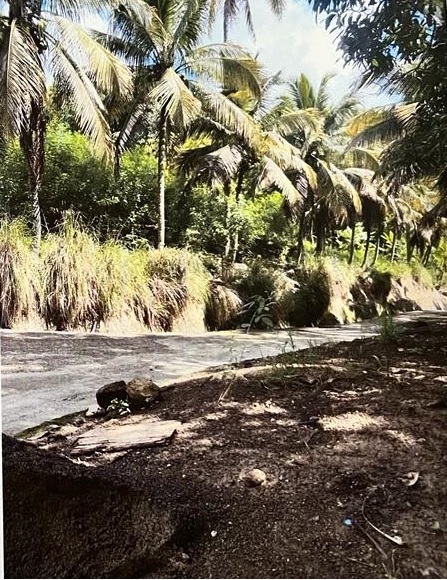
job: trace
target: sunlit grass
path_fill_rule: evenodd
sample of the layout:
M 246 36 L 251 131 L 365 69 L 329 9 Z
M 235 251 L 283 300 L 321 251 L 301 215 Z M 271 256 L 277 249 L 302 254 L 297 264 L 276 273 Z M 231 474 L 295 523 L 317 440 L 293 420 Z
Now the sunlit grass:
M 0 320 L 2 328 L 9 328 L 21 320 L 35 316 L 37 312 L 37 303 L 36 298 L 39 291 L 39 275 L 38 258 L 32 247 L 32 239 L 24 223 L 19 220 L 15 220 L 11 222 L 3 221 L 0 226 Z

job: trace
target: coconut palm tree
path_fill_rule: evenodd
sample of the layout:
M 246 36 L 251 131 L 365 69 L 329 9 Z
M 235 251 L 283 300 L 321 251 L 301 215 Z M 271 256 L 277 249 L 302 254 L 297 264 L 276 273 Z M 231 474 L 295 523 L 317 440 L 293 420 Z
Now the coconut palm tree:
M 314 169 L 317 179 L 316 189 L 308 195 L 301 211 L 297 248 L 298 260 L 301 256 L 305 234 L 312 228 L 316 236 L 316 253 L 323 253 L 329 225 L 333 223 L 341 225 L 349 222 L 360 213 L 361 204 L 358 190 L 341 168 L 347 164 L 343 159 L 346 143 L 341 131 L 346 121 L 358 111 L 360 101 L 352 94 L 348 94 L 337 104 L 331 104 L 328 86 L 334 75 L 326 74 L 315 89 L 306 75 L 301 74 L 296 80 L 288 83 L 288 91 L 281 97 L 277 107 L 291 115 L 300 113 L 313 116 L 317 123 L 312 126 L 307 125 L 307 129 L 297 128 L 284 132 L 284 137 L 297 147 L 306 163 Z
M 252 36 L 255 36 L 250 0 L 209 0 L 209 14 L 210 24 L 214 23 L 218 12 L 221 12 L 223 16 L 223 41 L 227 43 L 229 36 L 229 31 L 231 26 L 237 19 L 240 13 L 243 12 L 248 29 Z M 286 0 L 268 0 L 269 7 L 276 16 L 282 15 L 286 5 Z
M 95 149 L 106 156 L 110 155 L 112 142 L 101 94 L 114 95 L 115 105 L 131 95 L 132 79 L 130 71 L 115 57 L 92 39 L 74 19 L 87 3 L 82 0 L 57 0 L 45 2 L 41 0 L 11 0 L 0 4 L 0 139 L 4 142 L 13 137 L 18 137 L 27 162 L 30 192 L 33 202 L 33 221 L 38 245 L 41 237 L 41 214 L 39 198 L 42 184 L 44 161 L 44 146 L 48 89 L 50 78 L 58 93 L 72 109 L 80 129 L 92 140 Z
M 261 79 L 261 98 L 255 101 L 244 91 L 230 94 L 229 98 L 239 106 L 241 111 L 253 128 L 252 138 L 248 140 L 238 126 L 230 130 L 209 119 L 201 118 L 191 128 L 190 137 L 207 144 L 184 149 L 179 156 L 178 165 L 181 172 L 191 183 L 204 182 L 214 189 L 222 187 L 227 196 L 227 240 L 224 256 L 228 258 L 232 249 L 231 262 L 236 260 L 239 243 L 239 229 L 235 227 L 233 241 L 230 234 L 231 210 L 232 200 L 238 208 L 243 191 L 255 192 L 275 189 L 281 192 L 292 214 L 296 213 L 311 187 L 315 187 L 316 179 L 313 169 L 304 162 L 298 150 L 281 136 L 281 131 L 314 126 L 315 120 L 300 111 L 295 114 L 271 117 L 265 105 L 269 97 L 269 91 L 277 84 L 277 76 Z
M 228 44 L 217 44 L 201 46 L 200 42 L 209 9 L 208 0 L 154 0 L 149 3 L 142 0 L 123 0 L 114 10 L 110 34 L 97 35 L 98 39 L 120 56 L 136 71 L 136 91 L 133 106 L 117 138 L 117 149 L 119 153 L 132 144 L 133 138 L 142 122 L 155 112 L 156 119 L 158 152 L 158 187 L 159 201 L 158 242 L 159 248 L 165 246 L 165 177 L 169 139 L 175 131 L 183 131 L 199 116 L 208 117 L 230 129 L 237 127 L 248 141 L 255 139 L 254 124 L 220 89 L 224 86 L 233 91 L 243 88 L 256 100 L 260 96 L 259 75 L 259 64 L 243 48 Z

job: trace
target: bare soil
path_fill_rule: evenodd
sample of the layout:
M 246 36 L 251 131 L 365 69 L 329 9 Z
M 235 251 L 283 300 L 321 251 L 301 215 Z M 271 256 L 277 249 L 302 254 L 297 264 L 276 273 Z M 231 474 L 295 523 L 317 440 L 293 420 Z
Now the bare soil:
M 374 338 L 324 346 L 222 369 L 163 390 L 161 402 L 129 420 L 180 420 L 183 426 L 167 445 L 117 454 L 98 453 L 80 458 L 72 453 L 78 435 L 105 420 L 77 418 L 62 427 L 48 427 L 30 443 L 3 437 L 5 552 L 5 576 L 13 578 L 447 578 L 447 316 L 435 322 L 418 322 L 386 340 Z M 243 476 L 253 468 L 265 471 L 266 484 L 250 488 Z

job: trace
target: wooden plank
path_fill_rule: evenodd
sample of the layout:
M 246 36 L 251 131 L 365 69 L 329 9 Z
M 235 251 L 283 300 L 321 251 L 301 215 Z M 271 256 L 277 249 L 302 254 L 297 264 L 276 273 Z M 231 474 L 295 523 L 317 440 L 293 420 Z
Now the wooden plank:
M 125 450 L 134 448 L 149 447 L 163 444 L 172 438 L 181 425 L 180 421 L 149 421 L 132 424 L 128 424 L 100 425 L 86 432 L 80 436 L 72 450 L 72 454 L 86 454 L 98 451 L 108 452 Z

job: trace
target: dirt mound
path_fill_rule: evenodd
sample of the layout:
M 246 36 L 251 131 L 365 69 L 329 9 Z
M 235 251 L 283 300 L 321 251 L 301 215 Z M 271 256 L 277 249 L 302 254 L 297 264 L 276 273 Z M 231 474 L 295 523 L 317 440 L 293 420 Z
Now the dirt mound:
M 135 421 L 178 420 L 183 424 L 169 445 L 114 455 L 99 453 L 81 458 L 72 453 L 78 436 L 104 419 L 90 419 L 65 435 L 48 432 L 32 444 L 4 438 L 5 559 L 6 577 L 95 578 L 248 578 L 445 577 L 447 573 L 445 538 L 447 531 L 446 445 L 447 391 L 447 324 L 427 322 L 398 335 L 392 343 L 374 339 L 321 347 L 282 356 L 270 362 L 271 369 L 242 368 L 207 376 L 166 390 L 155 411 L 135 415 Z M 248 487 L 245 475 L 256 468 L 266 473 L 266 483 Z

